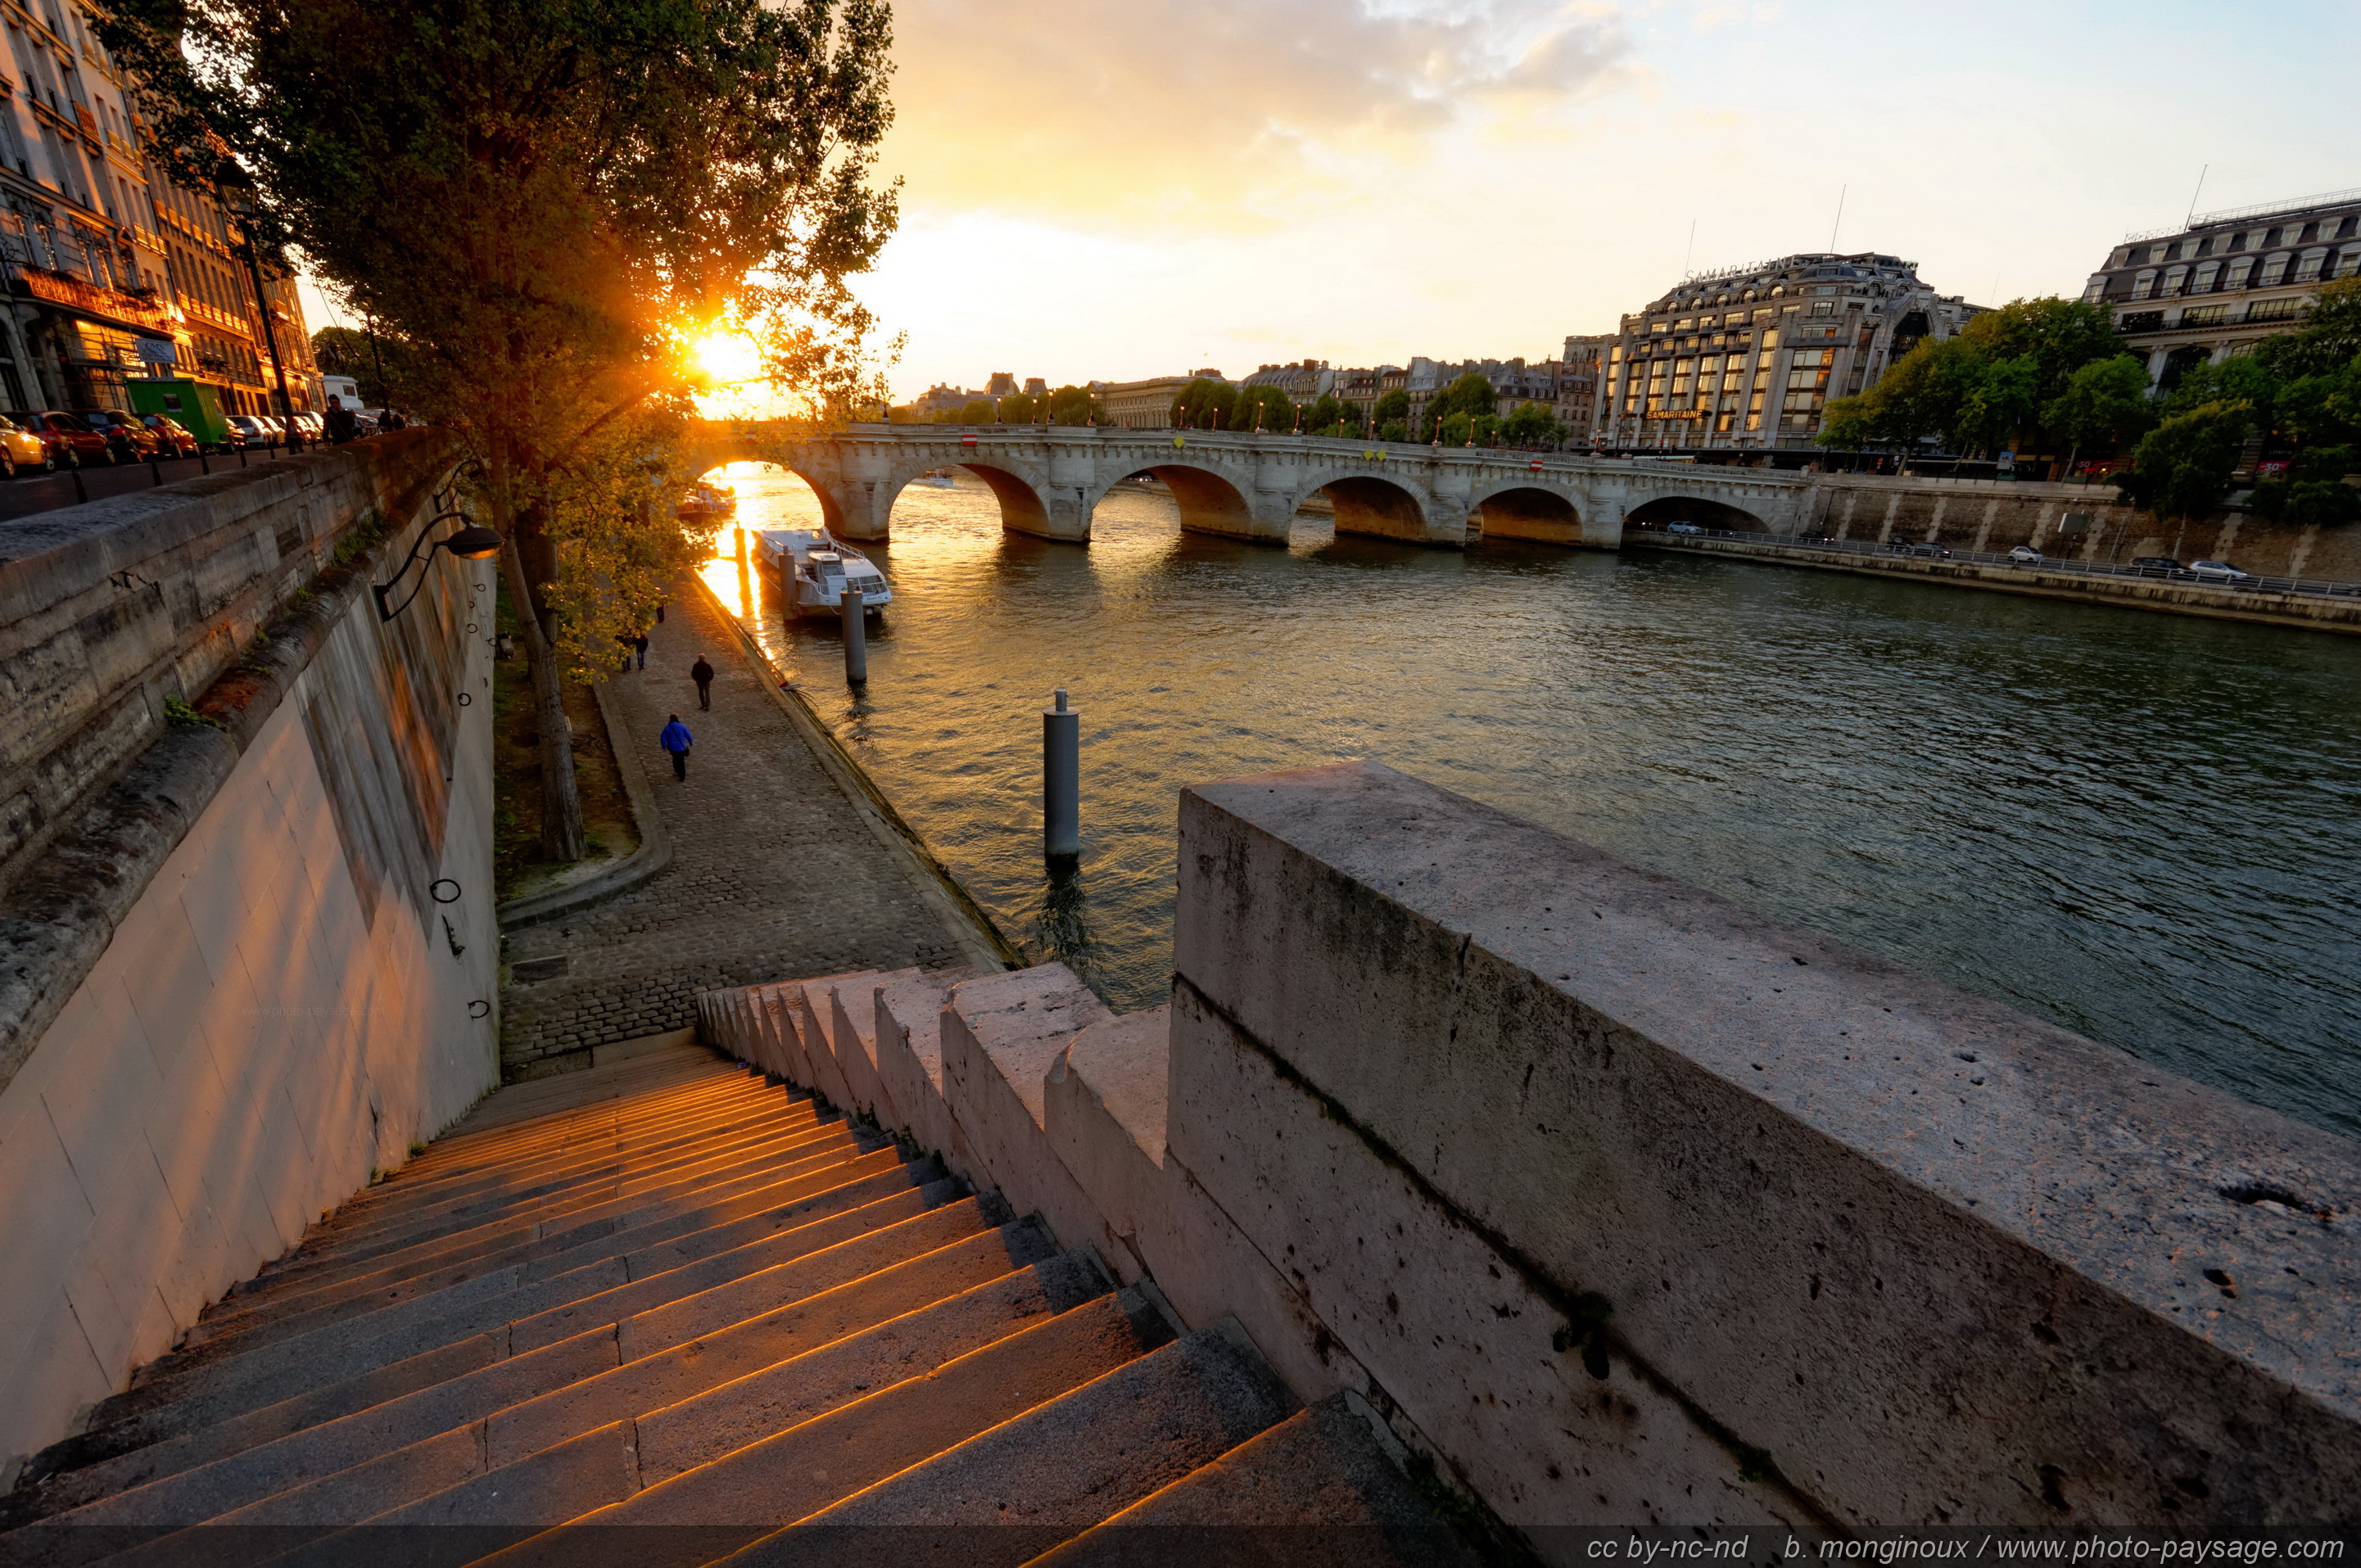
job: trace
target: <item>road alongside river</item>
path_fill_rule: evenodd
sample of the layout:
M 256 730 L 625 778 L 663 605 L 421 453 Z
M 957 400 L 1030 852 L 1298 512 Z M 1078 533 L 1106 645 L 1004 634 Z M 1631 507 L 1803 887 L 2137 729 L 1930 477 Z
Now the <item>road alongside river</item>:
M 2319 1124 L 2361 1135 L 2361 642 L 2344 638 L 1648 552 L 1622 556 L 1495 543 L 1462 554 L 1331 535 L 1309 517 L 1286 552 L 1184 534 L 1161 494 L 1121 489 L 1100 506 L 1088 549 L 1004 534 L 990 494 L 964 477 L 957 488 L 906 490 L 876 560 L 891 576 L 896 604 L 871 638 L 865 699 L 846 692 L 833 624 L 788 625 L 758 604 L 762 638 L 949 866 L 1027 950 L 1066 959 L 1121 1010 L 1159 1001 L 1168 979 L 1175 792 L 1191 782 L 1367 755 Z M 1062 685 L 1083 710 L 1084 859 L 1073 883 L 1050 886 L 1038 854 L 1038 711 Z M 818 507 L 799 480 L 741 469 L 732 474 L 748 526 L 806 524 Z M 735 565 L 716 561 L 708 580 L 733 603 Z

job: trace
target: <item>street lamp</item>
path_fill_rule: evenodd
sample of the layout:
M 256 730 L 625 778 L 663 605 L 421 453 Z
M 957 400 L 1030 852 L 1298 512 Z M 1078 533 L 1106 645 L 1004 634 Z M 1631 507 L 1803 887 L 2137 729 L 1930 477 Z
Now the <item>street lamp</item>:
M 267 347 L 271 356 L 291 452 L 301 446 L 302 436 L 292 419 L 291 400 L 288 390 L 283 360 L 279 349 L 252 231 L 253 220 L 258 209 L 255 194 L 249 190 L 233 187 L 222 192 L 222 200 L 238 220 L 245 258 L 247 263 Z
M 503 542 L 500 533 L 469 521 L 464 513 L 450 510 L 432 519 L 390 581 L 372 587 L 381 623 L 392 620 L 406 609 L 423 588 L 426 574 L 422 570 L 418 583 L 400 605 L 388 609 L 388 598 L 413 565 L 421 563 L 423 551 L 430 566 L 433 550 L 444 550 L 461 559 L 475 561 L 489 559 L 500 554 Z M 436 525 L 446 521 L 457 521 L 464 525 L 446 538 L 430 542 L 429 535 Z

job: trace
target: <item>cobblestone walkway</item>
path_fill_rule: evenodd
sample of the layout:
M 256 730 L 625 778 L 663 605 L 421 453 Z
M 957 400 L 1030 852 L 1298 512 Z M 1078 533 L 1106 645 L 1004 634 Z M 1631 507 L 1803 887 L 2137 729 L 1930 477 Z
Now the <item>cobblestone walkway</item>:
M 772 696 L 722 615 L 693 583 L 685 582 L 653 634 L 646 669 L 616 677 L 611 688 L 626 731 L 612 737 L 617 751 L 635 751 L 671 837 L 672 861 L 656 877 L 602 904 L 509 935 L 504 954 L 517 977 L 503 992 L 503 1063 L 509 1077 L 529 1076 L 543 1058 L 691 1025 L 693 993 L 705 989 L 870 968 L 939 967 L 966 961 L 956 936 L 923 894 L 916 863 L 880 841 Z M 656 736 L 675 711 L 696 736 L 686 784 L 677 783 Z M 699 711 L 688 669 L 701 652 L 717 669 L 710 712 Z

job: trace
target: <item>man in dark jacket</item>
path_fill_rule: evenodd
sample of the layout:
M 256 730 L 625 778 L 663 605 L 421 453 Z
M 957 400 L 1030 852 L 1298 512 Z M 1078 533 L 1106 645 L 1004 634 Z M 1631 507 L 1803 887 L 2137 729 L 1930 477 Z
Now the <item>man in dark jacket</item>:
M 710 709 L 710 687 L 716 673 L 713 668 L 701 653 L 693 665 L 690 673 L 698 691 L 701 708 Z
M 670 716 L 669 721 L 660 734 L 660 746 L 670 754 L 676 778 L 682 782 L 686 781 L 688 756 L 693 739 L 691 733 L 675 713 Z
M 332 444 L 344 444 L 357 438 L 357 423 L 354 412 L 343 407 L 340 397 L 333 395 L 328 398 L 323 419 L 325 435 Z

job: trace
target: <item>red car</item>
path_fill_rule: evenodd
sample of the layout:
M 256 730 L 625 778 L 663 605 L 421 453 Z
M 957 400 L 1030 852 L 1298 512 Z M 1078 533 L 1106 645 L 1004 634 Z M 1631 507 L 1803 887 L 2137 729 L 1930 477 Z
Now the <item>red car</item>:
M 106 434 L 96 431 L 74 414 L 59 411 L 13 411 L 8 416 L 49 446 L 59 467 L 69 468 L 113 462 L 113 446 Z
M 151 413 L 143 416 L 142 422 L 158 440 L 162 449 L 162 455 L 184 457 L 197 455 L 202 445 L 196 436 L 165 414 Z
M 110 460 L 118 464 L 148 461 L 150 457 L 163 455 L 163 443 L 140 421 L 139 416 L 112 410 L 93 409 L 76 411 L 86 425 L 106 437 L 109 444 Z

